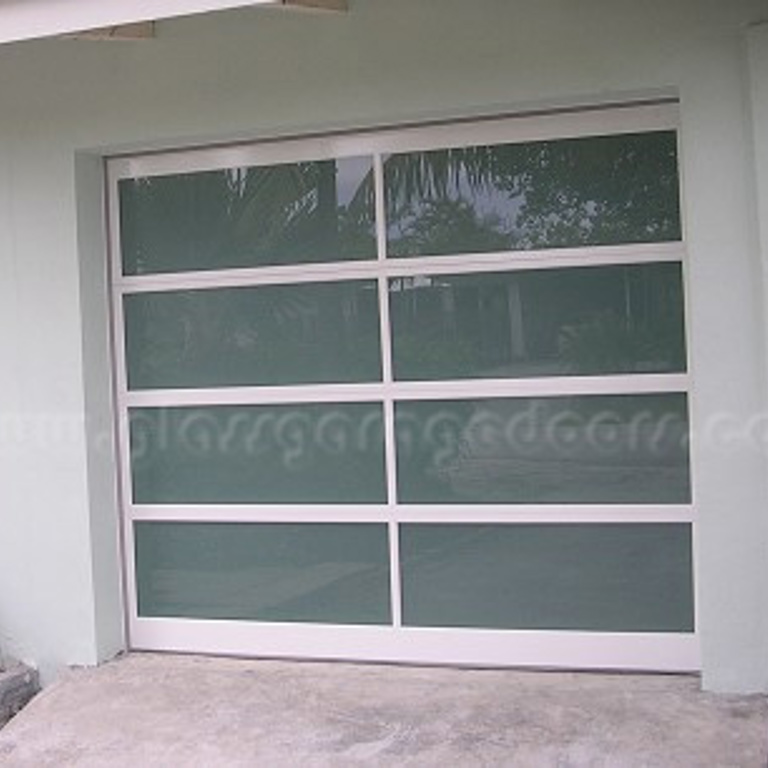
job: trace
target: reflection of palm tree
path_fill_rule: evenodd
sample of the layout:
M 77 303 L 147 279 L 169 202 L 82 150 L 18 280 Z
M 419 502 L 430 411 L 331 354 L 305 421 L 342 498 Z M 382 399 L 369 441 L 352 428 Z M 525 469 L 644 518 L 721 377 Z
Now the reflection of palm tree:
M 124 257 L 129 273 L 140 274 L 150 271 L 183 270 L 329 260 L 372 255 L 374 249 L 372 208 L 366 209 L 356 201 L 345 207 L 338 204 L 335 160 L 203 172 L 188 176 L 169 176 L 125 180 L 121 182 L 121 223 Z
M 386 204 L 390 228 L 402 219 L 413 218 L 415 208 L 471 198 L 477 215 L 489 221 L 489 212 L 501 213 L 492 230 L 507 237 L 507 248 L 536 248 L 572 245 L 676 240 L 680 238 L 676 142 L 675 132 L 667 131 L 632 135 L 609 136 L 408 153 L 390 156 L 385 162 Z
M 430 200 L 412 208 L 401 211 L 397 222 L 390 225 L 389 229 L 392 239 L 396 240 L 391 250 L 398 256 L 408 256 L 428 253 L 434 255 L 456 253 L 458 242 L 463 246 L 462 251 L 489 252 L 506 250 L 510 239 L 503 231 L 503 223 L 494 215 L 480 216 L 469 200 L 460 197 L 456 199 L 449 198 Z
M 384 159 L 384 169 L 390 255 L 402 256 L 507 250 L 593 243 L 675 239 L 679 234 L 675 135 L 671 132 L 652 133 L 393 154 Z M 375 257 L 373 169 L 357 159 L 294 163 L 122 181 L 120 202 L 124 257 L 128 273 L 239 267 Z M 182 312 L 198 335 L 177 349 L 214 346 L 222 322 L 236 324 L 236 316 L 250 316 L 233 302 L 230 321 L 221 315 L 221 309 L 192 299 Z M 288 295 L 271 294 L 280 306 L 268 307 L 270 299 L 262 293 L 262 321 L 230 335 L 237 343 L 254 346 L 257 328 L 307 307 L 291 307 Z M 590 320 L 587 326 L 564 330 L 561 352 L 584 363 L 586 340 L 606 331 Z M 506 300 L 512 333 L 512 355 L 525 355 L 522 304 L 515 285 L 510 285 Z M 435 363 L 465 347 L 470 358 L 476 354 L 473 344 L 437 328 L 435 339 L 450 338 L 448 346 L 433 342 Z M 356 162 L 362 169 L 340 203 L 338 172 L 344 162 Z M 348 311 L 340 330 L 352 339 L 360 335 L 354 311 Z M 613 348 L 641 343 L 613 333 L 600 348 Z M 443 298 L 447 307 L 453 300 L 448 287 Z M 314 339 L 312 324 L 308 322 L 307 343 Z
M 554 247 L 570 245 L 672 240 L 680 238 L 675 133 L 664 132 L 472 147 L 389 155 L 384 161 L 386 206 L 391 250 L 398 255 L 410 255 L 413 242 L 401 248 L 398 241 L 419 229 L 421 253 L 444 253 L 455 251 Z M 361 178 L 347 205 L 339 206 L 336 161 L 331 160 L 204 172 L 191 175 L 121 181 L 122 224 L 125 251 L 136 273 L 146 272 L 157 255 L 146 252 L 148 241 L 174 252 L 183 248 L 178 269 L 212 266 L 243 266 L 372 257 L 374 253 L 373 223 L 374 189 L 372 166 Z M 433 243 L 422 241 L 429 227 Z M 470 242 L 461 243 L 462 231 Z

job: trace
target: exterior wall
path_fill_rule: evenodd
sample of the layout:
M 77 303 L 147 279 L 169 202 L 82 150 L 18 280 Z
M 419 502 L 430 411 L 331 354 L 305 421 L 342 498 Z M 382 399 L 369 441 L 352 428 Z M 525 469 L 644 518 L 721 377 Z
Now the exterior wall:
M 762 2 L 586 0 L 541 0 L 534 5 L 496 0 L 353 0 L 348 15 L 312 15 L 250 10 L 158 24 L 157 40 L 134 43 L 44 41 L 0 47 L 0 356 L 0 487 L 2 491 L 0 578 L 0 647 L 6 652 L 37 662 L 48 680 L 61 665 L 97 663 L 122 647 L 104 254 L 99 155 L 112 152 L 430 119 L 678 95 L 682 106 L 682 136 L 692 341 L 695 499 L 701 517 L 697 541 L 699 612 L 704 658 L 704 686 L 714 690 L 768 690 L 768 617 L 762 587 L 768 577 L 765 460 L 759 444 L 733 432 L 765 409 L 765 352 L 761 250 L 756 185 L 761 189 L 763 253 L 765 257 L 765 155 L 766 95 L 764 27 L 746 33 L 746 24 L 759 19 Z
M 748 60 L 751 103 L 752 131 L 756 193 L 755 198 L 756 203 L 757 225 L 762 272 L 763 324 L 765 328 L 766 318 L 765 297 L 768 296 L 768 21 L 751 26 L 747 34 L 749 59 Z M 768 598 L 764 591 L 756 596 L 762 600 L 761 609 L 763 621 L 762 630 L 764 638 L 768 632 Z M 763 526 L 768 526 L 768 522 L 762 514 Z M 766 582 L 757 581 L 758 587 Z
M 755 162 L 754 169 L 754 180 L 756 187 L 756 197 L 757 231 L 763 271 L 763 280 L 764 292 L 768 285 L 768 228 L 768 21 L 761 24 L 752 25 L 747 32 L 748 58 L 747 62 L 751 105 L 752 138 Z

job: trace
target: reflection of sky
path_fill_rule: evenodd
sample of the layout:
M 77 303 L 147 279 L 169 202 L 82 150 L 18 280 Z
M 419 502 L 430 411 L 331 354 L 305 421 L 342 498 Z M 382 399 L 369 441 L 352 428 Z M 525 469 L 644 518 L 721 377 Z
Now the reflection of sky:
M 372 158 L 368 157 L 356 157 L 336 160 L 336 182 L 338 201 L 339 205 L 345 207 L 349 205 L 363 182 L 372 170 Z
M 349 205 L 367 176 L 372 173 L 373 162 L 371 157 L 353 157 L 335 160 L 336 170 L 336 181 L 337 197 L 339 205 L 345 207 Z M 230 183 L 238 187 L 242 187 L 249 172 L 279 167 L 281 166 L 257 166 L 255 167 L 241 167 L 223 170 L 222 173 L 227 177 Z M 285 164 L 286 167 L 296 164 Z
M 433 286 L 446 287 L 450 287 L 450 283 L 439 282 L 439 278 L 434 278 L 427 276 L 418 275 L 411 278 L 410 277 L 396 278 L 389 281 L 389 293 L 398 293 L 402 291 L 414 290 L 422 288 L 429 288 Z
M 388 232 L 390 237 L 395 238 L 403 235 L 427 213 L 433 204 L 441 202 L 466 203 L 474 213 L 477 223 L 488 231 L 506 235 L 525 235 L 524 229 L 530 228 L 531 222 L 520 222 L 520 215 L 527 202 L 525 191 L 511 191 L 508 187 L 514 186 L 518 173 L 513 163 L 507 165 L 505 176 L 509 182 L 502 185 L 487 177 L 474 184 L 465 168 L 460 167 L 455 175 L 452 167 L 443 193 L 434 190 L 408 202 L 407 206 L 399 211 L 390 207 L 389 212 Z M 577 204 L 582 210 L 582 217 L 576 224 L 586 231 L 593 229 L 598 212 L 598 204 L 596 200 L 588 198 L 584 189 L 579 189 Z M 556 225 L 564 218 L 561 211 L 554 209 L 538 214 L 536 226 L 542 229 Z M 421 166 L 424 153 L 416 152 L 385 156 L 385 162 L 391 158 L 397 163 L 412 164 L 416 170 Z M 503 154 L 497 153 L 509 145 L 495 145 L 491 147 L 469 147 L 473 150 L 489 150 L 495 153 L 497 161 L 503 159 Z M 542 167 L 537 169 L 543 180 L 547 172 L 546 168 Z M 453 161 L 447 155 L 440 160 L 450 166 Z M 563 200 L 561 205 L 574 205 Z M 386 181 L 391 184 L 391 177 Z M 461 163 L 461 158 L 455 161 Z
M 525 203 L 525 194 L 515 195 L 508 190 L 500 188 L 488 180 L 480 184 L 471 184 L 465 169 L 460 169 L 458 175 L 451 178 L 444 194 L 433 193 L 419 201 L 410 201 L 408 215 L 398 216 L 396 221 L 390 221 L 388 227 L 391 236 L 401 233 L 416 221 L 429 207 L 430 203 L 442 201 L 465 202 L 474 210 L 478 220 L 496 232 L 509 233 L 515 229 L 520 211 Z M 393 155 L 384 157 L 385 162 Z M 413 160 L 419 157 L 418 152 Z
M 525 201 L 525 196 L 521 194 L 514 197 L 508 190 L 500 189 L 489 182 L 474 186 L 469 182 L 466 172 L 461 170 L 457 184 L 452 184 L 448 195 L 450 199 L 457 200 L 462 199 L 470 203 L 480 219 L 488 218 L 499 219 L 499 225 L 495 228 L 501 231 L 508 231 L 513 228 L 519 212 Z

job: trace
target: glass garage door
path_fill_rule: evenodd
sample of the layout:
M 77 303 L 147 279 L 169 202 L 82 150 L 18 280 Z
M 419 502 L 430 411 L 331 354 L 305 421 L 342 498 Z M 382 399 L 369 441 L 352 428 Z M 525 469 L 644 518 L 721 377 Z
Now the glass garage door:
M 116 158 L 108 163 L 125 566 L 131 647 L 253 655 L 445 663 L 676 670 L 697 669 L 684 280 L 674 109 L 660 106 L 506 119 Z

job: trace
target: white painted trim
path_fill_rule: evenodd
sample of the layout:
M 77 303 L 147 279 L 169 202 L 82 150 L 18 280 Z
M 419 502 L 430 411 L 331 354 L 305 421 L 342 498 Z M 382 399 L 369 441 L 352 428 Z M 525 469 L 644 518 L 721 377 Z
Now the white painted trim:
M 515 143 L 661 130 L 674 130 L 680 127 L 677 104 L 655 103 L 600 110 L 592 109 L 561 111 L 532 115 L 517 115 L 473 120 L 464 122 L 450 121 L 421 126 L 387 127 L 363 131 L 330 133 L 319 136 L 272 138 L 266 140 L 132 155 L 111 158 L 109 162 L 117 178 L 130 178 L 283 163 L 359 156 L 500 143 Z
M 532 270 L 593 267 L 682 261 L 685 246 L 679 242 L 625 245 L 495 252 L 401 258 L 379 258 L 375 260 L 232 269 L 117 277 L 115 281 L 116 290 L 126 294 L 132 293 L 246 287 L 352 280 L 438 275 L 454 275 L 495 272 L 511 272 Z
M 115 311 L 116 295 L 112 292 L 106 297 L 109 312 L 108 353 L 111 365 L 110 377 L 111 407 L 114 420 L 114 430 L 111 436 L 113 455 L 115 463 L 116 499 L 118 507 L 117 536 L 119 563 L 120 608 L 122 616 L 123 648 L 131 648 L 130 628 L 132 617 L 135 613 L 132 607 L 134 581 L 130 579 L 125 561 L 128 548 L 129 522 L 125 510 L 131 499 L 125 493 L 125 476 L 121 423 L 126 414 L 124 406 L 120 405 L 120 396 L 125 387 L 124 381 L 118 380 L 124 363 L 121 340 L 123 320 Z M 106 164 L 102 163 L 103 202 L 104 207 L 107 254 L 106 274 L 109 284 L 114 279 L 115 243 L 119 241 L 119 223 L 116 219 L 117 197 L 112 192 Z
M 443 381 L 385 382 L 354 384 L 309 384 L 288 386 L 228 387 L 205 389 L 161 389 L 124 392 L 123 401 L 129 407 L 177 407 L 232 405 L 373 402 L 382 400 L 403 401 L 469 399 L 476 400 L 481 399 L 602 395 L 682 393 L 688 388 L 690 380 L 688 374 L 637 374 L 605 376 L 563 376 L 544 378 L 504 379 L 474 379 Z
M 124 321 L 122 297 L 113 289 L 110 302 L 112 315 L 112 356 L 114 363 L 114 373 L 117 456 L 118 495 L 122 509 L 120 524 L 120 534 L 125 621 L 126 647 L 132 648 L 134 619 L 138 615 L 133 522 L 129 513 L 133 500 L 130 459 L 129 413 L 125 401 L 127 385 L 126 358 L 124 340 Z M 109 270 L 113 283 L 121 273 L 120 241 L 121 237 L 117 181 L 107 164 L 105 180 L 107 191 Z
M 630 375 L 587 376 L 563 376 L 544 378 L 512 379 L 485 379 L 442 381 L 397 382 L 392 384 L 393 396 L 400 400 L 445 400 L 459 398 L 545 397 L 579 395 L 651 394 L 684 391 L 689 383 L 688 374 L 634 374 Z
M 132 650 L 137 639 L 134 634 L 137 624 L 138 610 L 138 594 L 135 553 L 134 523 L 126 513 L 123 522 L 124 563 L 127 606 L 126 604 L 128 639 L 127 647 Z
M 381 153 L 375 153 L 373 160 L 374 180 L 375 210 L 376 241 L 377 245 L 377 259 L 381 267 L 384 267 L 387 259 L 387 229 L 385 195 L 385 187 L 383 158 Z
M 400 556 L 399 525 L 394 521 L 390 521 L 388 525 L 388 539 L 390 559 L 389 563 L 391 616 L 392 626 L 398 628 L 402 626 L 402 593 Z
M 346 626 L 315 624 L 263 624 L 246 622 L 140 618 L 133 621 L 132 636 L 135 650 L 160 650 L 274 658 L 306 658 L 332 660 L 359 660 L 423 664 L 445 664 L 488 667 L 497 666 L 631 670 L 666 672 L 695 672 L 701 668 L 699 642 L 695 633 L 610 633 L 490 630 L 363 626 Z
M 73 33 L 85 30 L 157 20 L 250 6 L 280 5 L 282 0 L 150 0 L 57 0 L 5 0 L 0 6 L 0 43 L 6 43 Z
M 399 523 L 448 523 L 485 524 L 526 523 L 540 524 L 663 523 L 692 523 L 695 519 L 695 509 L 690 505 L 634 505 L 494 504 L 393 505 L 327 504 L 318 505 L 230 504 L 163 505 L 136 504 L 128 507 L 126 516 L 132 521 L 204 522 L 227 523 L 354 523 L 383 523 L 393 521 Z
M 386 218 L 383 161 L 380 153 L 374 155 L 374 178 L 377 262 L 379 269 L 377 288 L 378 292 L 381 362 L 383 392 L 379 399 L 383 407 L 384 457 L 387 493 L 386 516 L 388 528 L 390 605 L 392 625 L 398 629 L 402 624 L 402 592 L 399 535 L 399 527 L 396 521 L 397 499 L 397 470 L 394 402 L 390 392 L 393 379 L 393 359 L 388 280 L 384 272 L 387 257 Z

